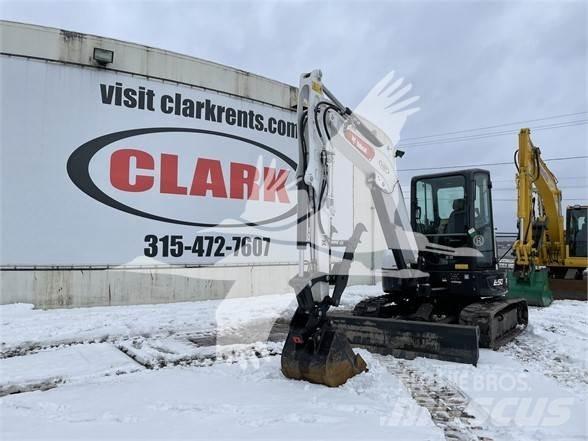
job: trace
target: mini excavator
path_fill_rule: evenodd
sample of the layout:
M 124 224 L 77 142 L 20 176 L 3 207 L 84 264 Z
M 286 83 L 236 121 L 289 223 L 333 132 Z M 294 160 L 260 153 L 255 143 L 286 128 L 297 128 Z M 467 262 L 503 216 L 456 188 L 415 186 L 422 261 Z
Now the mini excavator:
M 496 258 L 489 172 L 475 169 L 414 177 L 411 183 L 411 216 L 409 216 L 397 175 L 396 158 L 402 156 L 382 130 L 340 103 L 322 82 L 322 72 L 315 70 L 301 75 L 297 111 L 299 134 L 299 160 L 297 170 L 298 213 L 297 242 L 299 253 L 299 272 L 289 283 L 295 289 L 298 306 L 290 323 L 281 358 L 282 372 L 286 377 L 336 387 L 367 368 L 365 361 L 351 347 L 364 348 L 372 352 L 406 358 L 419 356 L 474 364 L 478 362 L 479 347 L 498 348 L 527 326 L 528 316 L 526 301 L 518 299 L 506 299 L 507 281 L 505 272 L 499 269 Z M 356 305 L 353 311 L 329 312 L 330 308 L 337 307 L 348 283 L 350 267 L 357 246 L 366 228 L 362 223 L 355 225 L 351 238 L 345 241 L 333 241 L 334 198 L 333 193 L 333 170 L 339 153 L 351 161 L 364 175 L 371 194 L 387 248 L 393 256 L 395 265 L 382 270 L 383 295 L 365 299 Z M 335 247 L 343 247 L 342 258 L 335 262 Z

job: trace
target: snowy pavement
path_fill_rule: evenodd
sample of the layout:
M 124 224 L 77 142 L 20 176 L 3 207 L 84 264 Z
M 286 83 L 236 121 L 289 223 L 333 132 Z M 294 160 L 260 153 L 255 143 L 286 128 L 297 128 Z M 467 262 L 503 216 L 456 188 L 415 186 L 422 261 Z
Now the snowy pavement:
M 238 364 L 226 364 L 197 368 L 176 367 L 92 381 L 87 383 L 61 387 L 47 392 L 34 392 L 6 397 L 1 401 L 3 434 L 8 439 L 37 438 L 79 439 L 84 438 L 121 439 L 137 438 L 146 439 L 306 439 L 416 439 L 443 440 L 443 433 L 427 418 L 416 426 L 393 426 L 403 415 L 419 413 L 418 406 L 397 379 L 366 354 L 371 367 L 370 372 L 352 379 L 341 388 L 333 389 L 298 381 L 288 381 L 280 374 L 278 357 L 263 359 L 257 366 L 246 368 Z
M 270 322 L 281 315 L 293 310 L 295 300 L 291 294 L 258 297 L 253 301 L 245 298 L 153 305 L 142 305 L 40 310 L 34 310 L 32 305 L 26 304 L 5 305 L 0 307 L 0 320 L 2 332 L 0 347 L 0 355 L 16 355 L 47 347 L 78 343 L 112 341 L 120 338 L 164 336 L 186 333 L 210 333 L 217 329 L 231 329 L 261 319 Z
M 528 329 L 513 342 L 502 349 L 524 364 L 528 369 L 548 376 L 567 386 L 571 390 L 579 393 L 584 396 L 588 396 L 588 302 L 568 300 L 566 301 L 555 301 L 549 308 L 530 308 L 530 323 Z
M 142 336 L 147 337 L 183 334 L 207 334 L 220 330 L 229 336 L 232 329 L 241 328 L 253 322 L 264 322 L 270 328 L 277 317 L 290 317 L 295 310 L 296 302 L 293 293 L 247 298 L 231 298 L 219 300 L 165 304 L 38 310 L 33 309 L 33 305 L 25 304 L 0 305 L 0 356 L 16 355 L 47 347 L 75 343 L 111 341 L 124 337 Z M 367 296 L 381 294 L 381 288 L 377 286 L 348 287 L 342 300 L 342 307 L 350 307 Z
M 588 434 L 586 419 L 588 409 L 585 395 L 571 391 L 552 378 L 529 368 L 504 352 L 481 350 L 479 363 L 477 367 L 421 358 L 408 363 L 410 367 L 424 377 L 459 390 L 467 400 L 465 411 L 475 417 L 473 424 L 484 429 L 495 440 L 569 440 L 586 439 Z
M 588 351 L 587 302 L 557 301 L 549 308 L 530 308 L 530 327 L 500 351 L 481 350 L 478 367 L 427 359 L 401 360 L 360 351 L 371 369 L 335 389 L 285 379 L 280 372 L 279 355 L 284 335 L 275 331 L 276 322 L 282 326 L 294 309 L 294 296 L 287 294 L 243 299 L 157 305 L 39 311 L 28 305 L 0 305 L 0 435 L 4 439 L 236 439 L 307 439 L 546 440 L 587 440 Z M 379 287 L 352 287 L 346 293 L 345 308 L 379 291 Z
M 13 393 L 22 392 L 38 389 L 48 389 L 64 382 L 81 382 L 96 377 L 136 372 L 145 368 L 138 364 L 112 345 L 104 343 L 89 345 L 79 345 L 59 348 L 54 350 L 38 352 L 27 356 L 12 357 L 0 360 L 0 372 L 2 376 L 0 387 L 0 396 Z

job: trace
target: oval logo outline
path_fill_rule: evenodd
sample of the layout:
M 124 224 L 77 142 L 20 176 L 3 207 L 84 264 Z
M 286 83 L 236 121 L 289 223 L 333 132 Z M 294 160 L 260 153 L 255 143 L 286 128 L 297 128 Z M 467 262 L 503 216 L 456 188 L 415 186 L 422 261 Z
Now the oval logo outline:
M 119 140 L 136 136 L 153 133 L 175 133 L 179 132 L 196 133 L 225 137 L 247 143 L 266 151 L 282 160 L 296 172 L 297 163 L 283 153 L 262 143 L 236 135 L 204 129 L 173 127 L 152 127 L 120 131 L 97 137 L 81 145 L 69 156 L 66 167 L 67 173 L 70 179 L 82 192 L 101 203 L 129 214 L 157 221 L 180 225 L 202 227 L 234 228 L 238 227 L 267 225 L 290 217 L 295 214 L 297 210 L 295 205 L 283 214 L 262 221 L 226 224 L 194 222 L 170 218 L 143 211 L 120 202 L 105 193 L 95 184 L 90 175 L 89 170 L 90 161 L 100 150 Z

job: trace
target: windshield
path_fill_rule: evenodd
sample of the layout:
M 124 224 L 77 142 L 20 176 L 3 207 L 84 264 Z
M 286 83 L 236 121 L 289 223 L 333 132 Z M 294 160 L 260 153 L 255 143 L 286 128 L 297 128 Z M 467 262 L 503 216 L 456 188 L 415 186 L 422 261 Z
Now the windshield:
M 587 247 L 588 243 L 588 227 L 587 223 L 588 219 L 588 208 L 584 207 L 578 208 L 568 208 L 568 221 L 567 232 L 568 242 L 570 246 L 570 256 L 575 257 L 588 257 Z
M 421 233 L 427 235 L 430 241 L 455 246 L 462 246 L 467 240 L 466 230 L 467 216 L 465 198 L 465 178 L 460 175 L 421 179 L 416 184 L 416 230 Z
M 488 173 L 475 171 L 466 175 L 452 175 L 418 178 L 414 183 L 413 210 L 413 227 L 416 232 L 426 235 L 429 242 L 456 248 L 464 247 L 473 248 L 481 254 L 474 258 L 476 265 L 487 267 L 494 265 L 495 259 L 490 180 Z M 450 257 L 441 255 L 431 255 L 426 258 L 431 263 L 442 265 L 450 264 L 455 261 Z

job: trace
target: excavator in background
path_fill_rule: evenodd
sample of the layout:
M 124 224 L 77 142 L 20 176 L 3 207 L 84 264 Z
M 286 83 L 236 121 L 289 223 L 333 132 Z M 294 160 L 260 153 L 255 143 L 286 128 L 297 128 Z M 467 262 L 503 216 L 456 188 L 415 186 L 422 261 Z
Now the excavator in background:
M 495 249 L 490 176 L 486 170 L 473 169 L 416 177 L 412 180 L 411 217 L 406 207 L 397 174 L 396 158 L 402 156 L 384 132 L 339 102 L 323 84 L 321 71 L 316 70 L 301 76 L 298 99 L 299 157 L 297 172 L 298 209 L 297 246 L 299 253 L 298 274 L 289 281 L 296 293 L 298 307 L 290 323 L 281 358 L 282 373 L 287 377 L 336 387 L 366 369 L 366 363 L 351 347 L 361 347 L 373 352 L 407 358 L 421 356 L 476 365 L 480 347 L 496 348 L 509 341 L 528 324 L 527 302 L 519 299 L 506 299 L 507 285 L 506 272 L 498 268 Z M 389 250 L 394 262 L 382 270 L 383 295 L 364 299 L 351 311 L 330 312 L 329 308 L 338 306 L 346 287 L 355 250 L 366 228 L 359 222 L 348 241 L 333 240 L 335 207 L 333 173 L 337 157 L 340 153 L 364 174 L 384 237 L 383 247 Z
M 517 198 L 518 239 L 513 243 L 514 269 L 509 274 L 509 297 L 525 298 L 530 305 L 548 306 L 554 298 L 570 298 L 586 300 L 588 294 L 587 283 L 583 278 L 583 273 L 588 268 L 587 239 L 588 206 L 575 205 L 567 207 L 565 225 L 561 209 L 562 195 L 557 183 L 557 179 L 542 159 L 540 149 L 533 144 L 530 135 L 530 129 L 524 128 L 519 132 L 518 149 L 515 154 Z

